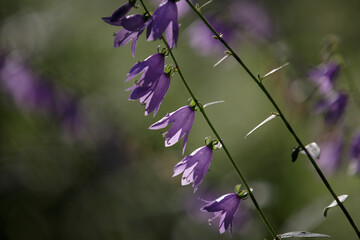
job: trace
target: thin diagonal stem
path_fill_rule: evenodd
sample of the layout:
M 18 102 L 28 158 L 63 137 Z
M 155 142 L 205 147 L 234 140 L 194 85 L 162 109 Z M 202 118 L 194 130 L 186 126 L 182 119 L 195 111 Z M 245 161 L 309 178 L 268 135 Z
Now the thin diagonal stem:
M 200 11 L 196 9 L 194 5 L 188 0 L 186 2 L 211 31 L 216 37 L 228 50 L 235 59 L 243 68 L 263 92 L 276 110 L 279 114 L 284 124 L 300 147 L 302 149 L 305 151 L 308 158 L 319 176 L 332 196 L 340 207 L 349 222 L 356 233 L 360 240 L 360 232 L 348 211 L 342 203 L 338 198 L 328 181 L 317 164 L 295 132 L 278 105 L 264 86 L 255 76 L 231 47 L 228 44 L 220 35 L 210 24 L 201 13 Z
M 258 203 L 247 181 L 237 165 L 233 159 L 224 142 L 214 127 L 212 123 L 208 117 L 203 107 L 195 96 L 187 82 L 175 57 L 167 42 L 163 36 L 162 40 L 166 46 L 172 59 L 174 63 L 178 73 L 185 87 L 196 104 L 204 118 L 212 131 L 221 144 L 231 164 L 240 178 L 248 192 L 251 199 L 261 218 L 268 229 L 273 238 L 274 239 L 279 240 L 279 238 Z M 149 14 L 150 13 L 143 2 L 143 0 L 140 1 L 145 11 Z

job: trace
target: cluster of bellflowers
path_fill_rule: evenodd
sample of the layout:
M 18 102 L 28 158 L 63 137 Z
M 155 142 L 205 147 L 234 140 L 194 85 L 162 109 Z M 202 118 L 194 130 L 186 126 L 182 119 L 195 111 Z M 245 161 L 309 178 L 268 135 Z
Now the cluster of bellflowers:
M 343 67 L 338 58 L 332 57 L 324 57 L 325 61 L 308 72 L 308 77 L 315 85 L 317 89 L 318 101 L 315 107 L 316 112 L 323 115 L 324 119 L 324 128 L 322 136 L 324 140 L 319 143 L 321 150 L 321 154 L 319 158 L 319 164 L 321 168 L 329 174 L 333 174 L 340 167 L 345 151 L 344 152 L 346 144 L 344 134 L 344 119 L 349 99 L 348 94 L 344 91 L 339 89 L 336 84 Z M 350 149 L 345 156 L 350 159 L 349 172 L 352 174 L 360 174 L 360 131 L 353 136 L 350 145 Z M 335 53 L 331 52 L 323 55 L 331 56 Z
M 153 113 L 154 118 L 158 111 L 170 85 L 170 80 L 174 73 L 176 73 L 176 68 L 169 65 L 165 65 L 165 58 L 169 53 L 169 49 L 173 49 L 176 45 L 178 37 L 179 26 L 178 21 L 178 9 L 177 0 L 163 0 L 151 15 L 146 11 L 141 15 L 138 14 L 128 15 L 131 10 L 139 7 L 138 3 L 134 0 L 130 0 L 129 2 L 121 6 L 109 17 L 101 18 L 108 24 L 120 27 L 114 41 L 114 47 L 120 47 L 132 41 L 131 51 L 133 56 L 135 56 L 136 43 L 140 35 L 146 30 L 146 40 L 151 41 L 163 38 L 163 33 L 166 37 L 168 47 L 158 51 L 144 60 L 135 64 L 130 70 L 126 77 L 125 83 L 139 76 L 132 87 L 127 89 L 130 93 L 129 100 L 139 100 L 140 104 L 145 105 L 145 116 Z M 199 187 L 205 176 L 209 170 L 213 156 L 213 151 L 222 148 L 220 141 L 206 137 L 204 145 L 198 148 L 188 155 L 185 155 L 182 160 L 175 165 L 173 172 L 173 177 L 181 175 L 181 186 L 192 184 L 195 192 Z M 187 140 L 195 119 L 195 112 L 206 106 L 198 105 L 193 99 L 189 99 L 188 104 L 172 112 L 167 114 L 148 128 L 151 130 L 157 130 L 167 128 L 169 129 L 162 134 L 165 140 L 165 147 L 173 146 L 183 138 L 182 156 L 185 154 Z M 235 193 L 226 194 L 212 201 L 207 202 L 207 204 L 201 208 L 201 211 L 215 213 L 215 217 L 208 221 L 211 221 L 219 217 L 219 232 L 224 233 L 228 228 L 231 235 L 232 227 L 232 223 L 234 216 L 238 210 L 241 200 L 248 197 L 248 192 L 245 190 L 240 190 L 240 186 L 235 186 Z

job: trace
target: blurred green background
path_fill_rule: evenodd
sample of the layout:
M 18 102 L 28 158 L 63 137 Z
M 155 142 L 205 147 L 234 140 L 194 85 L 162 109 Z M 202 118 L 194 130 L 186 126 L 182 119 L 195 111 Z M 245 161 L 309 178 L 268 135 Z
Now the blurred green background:
M 140 37 L 135 59 L 131 55 L 129 46 L 113 49 L 113 34 L 118 28 L 103 23 L 101 17 L 108 16 L 126 1 L 14 0 L 3 2 L 0 11 L 0 53 L 7 58 L 21 59 L 31 71 L 62 94 L 75 98 L 81 120 L 70 127 L 63 125 L 57 116 L 42 110 L 20 106 L 2 84 L 0 107 L 0 239 L 7 239 L 213 239 L 230 239 L 229 234 L 219 235 L 216 221 L 211 227 L 206 221 L 211 215 L 198 211 L 202 204 L 199 198 L 210 200 L 232 191 L 239 180 L 222 150 L 215 152 L 210 170 L 195 195 L 191 186 L 181 187 L 179 177 L 171 178 L 173 167 L 181 158 L 181 143 L 166 149 L 160 132 L 146 129 L 164 115 L 186 104 L 189 96 L 177 75 L 172 78 L 170 88 L 156 117 L 144 116 L 144 107 L 137 102 L 126 101 L 129 93 L 124 90 L 132 85 L 123 81 L 132 65 L 155 53 L 160 42 L 146 42 L 145 37 Z M 187 27 L 197 18 L 191 11 L 181 19 L 181 31 L 177 47 L 174 52 L 189 84 L 202 103 L 221 100 L 226 102 L 206 108 L 208 114 L 252 187 L 256 196 L 277 232 L 305 230 L 331 235 L 335 239 L 356 239 L 355 234 L 339 209 L 330 210 L 327 218 L 322 217 L 322 210 L 333 200 L 304 156 L 300 156 L 297 162 L 291 163 L 290 154 L 296 143 L 279 119 L 275 119 L 245 139 L 245 134 L 275 111 L 266 98 L 249 77 L 233 60 L 228 59 L 215 68 L 211 67 L 223 56 L 217 55 L 200 56 L 188 43 Z M 328 129 L 324 129 L 322 116 L 313 111 L 314 103 L 311 97 L 305 99 L 309 82 L 305 76 L 310 67 L 321 63 L 320 53 L 324 37 L 329 34 L 336 34 L 340 40 L 340 50 L 355 81 L 360 74 L 359 23 L 360 2 L 356 0 L 347 1 L 323 0 L 282 1 L 274 0 L 259 2 L 269 16 L 273 29 L 272 41 L 256 41 L 246 34 L 232 45 L 252 70 L 262 75 L 288 61 L 290 65 L 264 82 L 304 142 L 320 141 Z M 352 135 L 358 127 L 359 113 L 351 98 L 341 130 L 345 136 L 345 146 L 341 167 L 328 178 L 338 194 L 350 194 L 346 204 L 356 223 L 360 225 L 360 181 L 358 177 L 348 175 L 348 148 Z M 248 199 L 241 204 L 238 214 L 245 213 L 242 219 L 234 222 L 233 239 L 271 239 L 251 203 Z M 187 145 L 186 155 L 201 146 L 206 136 L 214 136 L 198 112 Z M 202 11 L 211 11 L 226 2 L 215 0 Z M 339 76 L 339 88 L 347 90 L 347 78 L 343 74 Z

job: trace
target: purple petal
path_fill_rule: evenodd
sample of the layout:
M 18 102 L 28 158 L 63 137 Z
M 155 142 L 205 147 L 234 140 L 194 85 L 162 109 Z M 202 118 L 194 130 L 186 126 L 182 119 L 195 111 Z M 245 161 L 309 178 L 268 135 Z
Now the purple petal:
M 145 23 L 144 19 L 142 15 L 131 15 L 122 19 L 122 24 L 121 24 L 126 30 L 136 32 L 134 31 L 139 31 L 144 28 L 145 24 Z
M 132 32 L 127 30 L 123 28 L 116 34 L 116 36 L 114 40 L 114 46 L 115 48 L 120 47 L 126 45 L 129 41 L 134 40 L 136 45 L 136 40 L 138 36 L 137 32 Z M 134 45 L 134 42 L 133 43 Z
M 149 129 L 154 130 L 156 130 L 161 129 L 166 127 L 170 124 L 170 120 L 169 119 L 174 112 L 173 112 L 169 114 L 168 114 L 164 117 L 155 123 L 150 126 Z
M 154 111 L 154 116 L 155 116 L 168 90 L 170 83 L 170 78 L 167 74 L 163 73 L 160 77 L 153 92 L 152 98 L 146 101 L 143 101 L 147 104 L 146 111 L 146 115 L 149 114 Z
M 148 38 L 148 41 L 155 40 L 161 38 L 163 33 L 165 30 L 169 25 L 171 23 L 177 27 L 173 26 L 173 30 L 175 31 L 176 30 L 178 26 L 177 19 L 177 7 L 175 3 L 176 2 L 165 0 L 159 6 L 155 11 L 152 17 L 152 23 L 149 25 L 147 34 Z M 178 35 L 177 34 L 173 34 L 174 37 Z M 172 41 L 178 40 L 174 38 Z
M 113 13 L 111 17 L 103 17 L 102 19 L 107 23 L 111 25 L 117 26 L 121 26 L 121 21 L 126 15 L 133 7 L 134 6 L 130 3 L 127 3 L 125 4 L 119 8 Z
M 321 153 L 318 163 L 322 170 L 323 169 L 326 173 L 330 174 L 334 173 L 338 168 L 340 165 L 342 156 L 343 146 L 343 140 L 342 136 L 340 136 L 334 135 L 336 136 L 331 136 L 325 141 L 319 144 L 320 145 Z

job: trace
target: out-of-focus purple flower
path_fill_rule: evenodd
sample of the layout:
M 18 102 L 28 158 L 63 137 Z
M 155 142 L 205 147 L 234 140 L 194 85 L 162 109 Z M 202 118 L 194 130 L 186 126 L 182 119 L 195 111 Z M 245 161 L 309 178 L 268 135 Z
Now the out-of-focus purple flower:
M 208 55 L 212 53 L 224 53 L 225 48 L 219 41 L 213 37 L 214 35 L 202 21 L 198 20 L 189 26 L 188 31 L 189 41 L 190 45 L 194 48 L 197 53 L 204 55 Z M 211 25 L 217 32 L 222 34 L 222 38 L 227 42 L 232 42 L 234 34 L 233 33 L 233 27 L 223 22 L 219 19 L 214 16 L 210 16 L 212 17 L 208 17 L 208 20 Z
M 316 83 L 321 94 L 325 96 L 329 94 L 333 91 L 334 83 L 337 76 L 340 71 L 340 67 L 338 63 L 334 62 L 328 62 L 330 63 L 325 63 L 320 65 L 314 69 L 309 72 L 308 75 L 311 80 Z
M 142 62 L 139 62 L 134 65 L 130 70 L 126 77 L 125 82 L 126 82 L 132 79 L 137 76 L 137 75 L 142 74 L 140 78 L 139 83 L 141 82 L 141 86 L 147 88 L 151 87 L 159 79 L 162 74 L 164 70 L 164 64 L 165 62 L 164 55 L 160 53 L 158 53 L 149 57 Z
M 350 152 L 350 156 L 351 164 L 350 168 L 351 174 L 360 174 L 360 133 L 357 133 L 352 140 Z
M 4 57 L 2 66 L 0 66 L 0 82 L 2 85 L 4 90 L 8 93 L 19 108 L 26 111 L 36 111 L 55 119 L 59 121 L 63 130 L 65 130 L 75 136 L 74 133 L 79 132 L 82 127 L 84 120 L 81 115 L 80 104 L 74 97 L 57 88 L 49 82 L 42 79 L 38 76 L 21 60 L 10 56 Z
M 324 141 L 319 144 L 320 145 L 321 153 L 320 157 L 318 161 L 319 166 L 323 169 L 326 173 L 331 174 L 335 172 L 339 166 L 341 162 L 342 153 L 343 149 L 343 139 L 341 135 L 337 135 L 333 134 L 330 136 Z
M 111 25 L 117 26 L 121 26 L 121 22 L 122 20 L 131 9 L 133 8 L 136 1 L 129 1 L 129 2 L 123 5 L 119 8 L 109 17 L 103 17 L 102 20 Z
M 147 25 L 146 18 L 142 15 L 131 15 L 124 18 L 123 18 L 120 25 L 124 27 L 116 34 L 114 41 L 114 47 L 120 47 L 125 45 L 129 42 L 132 41 L 131 50 L 133 56 L 135 56 L 135 53 L 137 40 L 146 27 Z
M 174 172 L 173 177 L 183 173 L 181 181 L 181 185 L 187 185 L 193 182 L 194 192 L 197 190 L 209 168 L 212 160 L 213 151 L 212 146 L 205 145 L 205 146 L 199 148 L 192 152 L 189 156 L 185 156 L 174 168 Z
M 157 8 L 154 12 L 149 21 L 150 22 L 148 26 L 147 33 L 147 40 L 150 41 L 155 40 L 161 38 L 164 31 L 166 30 L 166 38 L 169 45 L 171 49 L 176 45 L 178 37 L 178 31 L 179 27 L 177 17 L 178 19 L 178 12 L 176 3 L 172 0 L 164 0 Z
M 333 125 L 337 123 L 344 114 L 345 111 L 347 106 L 348 99 L 348 95 L 343 93 L 335 93 L 334 91 L 334 93 L 322 100 L 317 104 L 316 108 L 319 112 L 323 112 L 325 115 L 325 123 L 328 125 Z
M 183 144 L 183 149 L 182 154 L 184 154 L 189 133 L 193 124 L 195 115 L 195 110 L 188 105 L 183 107 L 182 107 L 172 113 L 168 114 L 160 120 L 149 127 L 149 129 L 154 130 L 161 129 L 166 127 L 172 124 L 168 131 L 162 134 L 165 138 L 165 147 L 171 146 L 178 142 L 180 138 L 184 137 Z
M 245 31 L 249 33 L 254 37 L 259 40 L 267 40 L 271 37 L 272 33 L 272 25 L 269 16 L 261 6 L 253 1 L 234 1 L 234 3 L 230 5 L 230 14 L 234 20 L 234 22 L 238 23 Z
M 143 86 L 142 82 L 144 81 L 142 80 L 140 81 L 132 87 L 127 90 L 133 90 L 129 97 L 129 100 L 135 100 L 139 99 L 141 104 L 145 104 L 145 115 L 147 115 L 154 111 L 154 116 L 155 116 L 166 94 L 170 84 L 170 77 L 168 74 L 164 73 L 149 87 Z
M 219 226 L 219 230 L 221 234 L 223 233 L 229 228 L 230 235 L 232 232 L 232 221 L 234 217 L 234 216 L 237 212 L 241 201 L 241 197 L 237 196 L 239 195 L 235 193 L 230 193 L 220 197 L 213 201 L 209 202 L 208 203 L 208 204 L 201 208 L 201 211 L 207 212 L 211 212 L 215 213 L 215 217 L 211 219 L 209 219 L 209 222 L 213 221 L 215 218 L 220 217 Z

